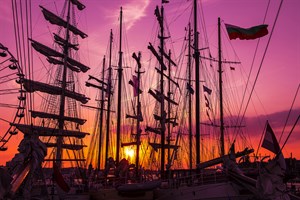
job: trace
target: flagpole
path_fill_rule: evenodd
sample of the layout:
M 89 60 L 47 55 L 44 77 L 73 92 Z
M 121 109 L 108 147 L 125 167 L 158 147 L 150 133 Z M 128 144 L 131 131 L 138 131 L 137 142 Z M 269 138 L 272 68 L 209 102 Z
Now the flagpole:
M 220 156 L 224 156 L 225 155 L 224 138 L 224 122 L 223 105 L 223 94 L 222 83 L 223 85 L 222 76 L 222 72 L 223 74 L 222 68 L 221 53 L 221 25 L 220 18 L 218 18 L 218 55 L 219 59 L 218 63 L 219 67 L 218 71 L 219 73 L 219 89 L 220 107 L 220 145 L 221 151 Z

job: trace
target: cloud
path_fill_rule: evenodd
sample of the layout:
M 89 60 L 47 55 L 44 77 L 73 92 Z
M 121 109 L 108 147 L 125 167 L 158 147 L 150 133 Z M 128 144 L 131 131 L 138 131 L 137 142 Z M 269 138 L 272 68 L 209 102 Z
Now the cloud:
M 134 26 L 134 24 L 142 18 L 146 16 L 146 11 L 150 3 L 150 0 L 143 0 L 141 1 L 131 0 L 126 3 L 122 5 L 124 20 L 125 21 L 123 21 L 126 26 L 127 31 L 128 30 Z M 108 18 L 112 18 L 113 20 L 118 19 L 119 15 L 119 12 L 115 11 L 112 15 L 107 15 Z
M 265 123 L 268 120 L 270 124 L 276 135 L 276 137 L 280 135 L 284 127 L 289 111 L 290 110 L 286 110 L 278 112 L 272 113 L 267 116 L 260 115 L 260 116 L 246 118 L 246 123 L 249 128 L 249 132 L 253 134 L 257 134 L 258 135 L 262 133 Z M 289 131 L 290 131 L 296 120 L 299 114 L 300 107 L 296 109 L 293 109 L 290 114 L 284 133 L 287 135 Z M 294 130 L 299 132 L 299 127 L 297 130 L 297 128 Z M 300 138 L 300 134 L 298 134 L 299 136 Z M 292 133 L 295 134 L 297 133 Z
M 150 3 L 150 0 L 146 0 L 142 1 L 133 1 L 125 5 L 124 6 L 124 11 L 126 11 L 125 23 L 127 24 L 127 30 L 128 30 L 138 21 L 142 18 L 146 16 L 146 10 Z

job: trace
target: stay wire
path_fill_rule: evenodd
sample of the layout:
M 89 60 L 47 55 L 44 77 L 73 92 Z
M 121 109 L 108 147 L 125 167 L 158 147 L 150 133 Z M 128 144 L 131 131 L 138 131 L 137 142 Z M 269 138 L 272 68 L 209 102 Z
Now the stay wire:
M 250 102 L 252 95 L 258 79 L 262 66 L 263 63 L 269 46 L 271 40 L 276 24 L 276 23 L 278 19 L 279 14 L 282 6 L 283 0 L 281 0 L 278 11 L 277 12 L 275 20 L 271 31 L 270 36 L 267 43 L 262 59 L 260 63 L 260 65 L 257 73 L 252 87 L 251 90 L 247 103 L 246 104 L 246 108 L 245 106 L 244 112 L 242 116 L 244 116 L 241 118 L 244 118 L 246 112 Z M 237 135 L 237 133 L 234 138 L 236 139 Z M 240 121 L 240 126 L 242 122 L 243 121 Z
M 256 47 L 252 61 L 250 70 L 247 80 L 245 88 L 239 110 L 238 115 L 237 123 L 239 123 L 239 127 L 241 125 L 245 115 L 245 111 L 243 115 L 243 116 L 240 117 L 240 115 L 242 111 L 242 107 L 243 103 L 245 100 L 247 90 L 250 80 L 250 76 L 251 76 L 254 64 L 254 62 L 256 58 L 257 53 L 259 44 L 260 44 L 260 37 L 257 43 Z M 266 18 L 269 8 L 270 4 L 270 0 L 268 2 L 268 3 L 264 18 L 263 23 L 265 22 Z M 235 133 L 238 134 L 238 133 L 239 132 Z M 246 107 L 245 110 L 247 109 Z M 240 119 L 240 123 L 239 121 Z
M 281 151 L 282 153 L 282 151 L 288 140 L 291 135 L 291 134 L 296 126 L 300 118 L 300 114 L 299 114 L 290 132 L 287 138 L 282 146 L 280 150 L 277 154 L 278 156 Z
M 296 99 L 298 95 L 299 87 L 300 89 L 300 84 L 299 84 L 295 95 L 290 109 L 286 120 L 284 126 L 284 127 L 281 134 L 279 141 L 279 144 L 281 140 L 285 129 L 289 118 L 293 107 Z

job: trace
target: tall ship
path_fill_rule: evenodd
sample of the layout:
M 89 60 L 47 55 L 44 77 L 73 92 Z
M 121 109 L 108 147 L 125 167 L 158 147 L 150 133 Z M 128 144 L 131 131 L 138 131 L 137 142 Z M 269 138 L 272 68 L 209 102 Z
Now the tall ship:
M 6 46 L 0 44 L 1 68 L 8 74 L 13 71 L 12 75 L 1 79 L 6 83 L 11 80 L 16 82 L 12 87 L 0 91 L 0 95 L 17 96 L 13 105 L 0 103 L 0 106 L 13 107 L 12 120 L 0 120 L 8 124 L 0 137 L 0 151 L 5 152 L 10 148 L 9 143 L 18 133 L 22 133 L 22 139 L 15 155 L 1 170 L 0 183 L 0 199 L 70 199 L 205 199 L 300 199 L 286 187 L 287 171 L 291 164 L 285 161 L 282 151 L 287 140 L 281 147 L 271 127 L 272 122 L 267 122 L 258 148 L 262 147 L 270 151 L 275 157 L 261 156 L 250 147 L 244 131 L 246 106 L 245 111 L 240 102 L 240 95 L 246 95 L 246 89 L 231 84 L 230 79 L 241 80 L 236 66 L 241 64 L 234 51 L 233 56 L 224 52 L 228 49 L 227 43 L 232 39 L 251 40 L 270 36 L 270 28 L 265 24 L 248 28 L 243 28 L 225 23 L 221 18 L 216 19 L 216 29 L 214 37 L 207 38 L 202 2 L 195 0 L 184 2 L 184 12 L 189 11 L 189 19 L 182 28 L 185 35 L 177 41 L 173 39 L 169 23 L 169 8 L 180 3 L 164 0 L 158 1 L 152 12 L 155 26 L 154 37 L 144 44 L 146 51 L 128 52 L 127 41 L 127 4 L 119 8 L 119 13 L 114 13 L 119 28 L 107 30 L 108 45 L 100 66 L 91 70 L 89 66 L 80 61 L 81 44 L 88 35 L 78 27 L 82 21 L 82 12 L 86 8 L 83 0 L 66 0 L 48 9 L 48 4 L 39 7 L 41 16 L 46 23 L 51 40 L 47 39 L 42 40 L 32 32 L 30 9 L 32 5 L 27 1 L 17 3 L 12 0 L 15 28 L 23 33 L 22 38 L 16 37 L 16 42 L 19 49 L 15 58 Z M 299 121 L 299 116 L 290 131 L 292 132 Z M 208 39 L 216 41 L 215 49 Z M 171 19 L 172 24 L 181 17 Z M 22 17 L 22 12 L 26 13 L 27 18 Z M 38 67 L 35 63 L 42 63 Z
M 77 170 L 68 173 L 75 173 L 82 177 L 84 176 L 85 159 L 84 152 L 85 144 L 83 140 L 89 133 L 81 131 L 81 127 L 87 120 L 81 117 L 80 108 L 81 104 L 85 104 L 89 101 L 88 97 L 79 92 L 80 88 L 79 81 L 79 74 L 85 73 L 91 68 L 78 61 L 79 43 L 79 37 L 84 40 L 88 35 L 77 27 L 76 13 L 80 12 L 85 9 L 85 5 L 77 0 L 67 0 L 62 6 L 62 11 L 58 15 L 44 7 L 40 6 L 41 13 L 49 26 L 55 26 L 55 31 L 51 34 L 53 43 L 44 44 L 32 38 L 31 23 L 27 18 L 27 23 L 28 49 L 21 53 L 18 58 L 23 60 L 23 56 L 27 56 L 26 67 L 22 67 L 27 74 L 20 77 L 17 84 L 20 84 L 22 92 L 19 98 L 26 102 L 26 120 L 22 121 L 13 121 L 10 125 L 24 134 L 24 138 L 19 145 L 18 152 L 12 160 L 8 164 L 10 173 L 13 178 L 12 191 L 9 195 L 18 196 L 18 192 L 23 193 L 23 197 L 27 199 L 31 199 L 30 188 L 33 188 L 37 181 L 42 181 L 44 187 L 49 187 L 51 182 L 53 185 L 52 192 L 46 188 L 44 191 L 45 198 L 58 193 L 54 187 L 56 183 L 63 190 L 68 192 L 70 189 L 61 173 L 64 168 L 72 168 Z M 36 75 L 36 66 L 32 62 L 33 50 L 43 57 L 41 57 L 46 67 L 45 78 L 41 78 Z M 31 6 L 28 2 L 20 2 L 20 4 L 13 2 L 13 10 L 16 11 L 24 6 L 27 8 Z M 21 39 L 16 42 L 23 46 Z M 30 12 L 26 8 L 27 16 Z M 18 21 L 21 19 L 17 18 L 14 20 Z

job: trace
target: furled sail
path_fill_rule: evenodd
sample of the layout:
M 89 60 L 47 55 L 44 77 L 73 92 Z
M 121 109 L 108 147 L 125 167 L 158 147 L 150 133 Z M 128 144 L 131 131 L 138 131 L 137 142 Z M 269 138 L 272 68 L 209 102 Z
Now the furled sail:
M 59 119 L 59 115 L 53 114 L 43 112 L 33 111 L 29 111 L 31 112 L 31 116 L 35 118 L 35 117 L 46 118 Z M 64 116 L 64 120 L 73 122 L 77 123 L 81 125 L 82 125 L 87 121 L 84 119 L 82 119 L 74 117 L 70 117 Z
M 62 88 L 55 86 L 50 85 L 40 82 L 30 80 L 26 79 L 23 79 L 23 85 L 27 92 L 33 92 L 38 91 L 50 94 L 57 95 L 61 95 L 62 93 Z M 65 96 L 69 97 L 81 102 L 81 103 L 85 104 L 88 102 L 89 98 L 82 94 L 67 90 L 65 90 Z
M 72 3 L 77 6 L 78 9 L 81 10 L 85 9 L 85 5 L 84 5 L 78 0 L 71 0 Z
M 49 56 L 64 58 L 64 56 L 63 54 L 52 49 L 43 44 L 40 43 L 34 40 L 30 39 L 29 39 L 32 43 L 33 48 L 42 54 L 48 57 L 51 57 Z M 83 72 L 87 72 L 90 68 L 79 62 L 69 57 L 67 57 L 67 61 L 72 65 L 76 66 L 77 67 Z M 57 63 L 52 63 L 55 64 Z
M 93 76 L 89 75 L 88 81 L 89 80 L 95 80 L 100 83 L 104 85 L 108 86 L 108 84 L 104 82 L 101 80 L 100 80 L 97 78 Z
M 32 47 L 37 51 L 42 54 L 48 57 L 51 56 L 55 57 L 59 57 L 63 58 L 63 54 L 52 49 L 34 40 L 29 38 L 29 39 L 32 43 Z
M 85 33 L 79 30 L 79 29 L 72 25 L 67 23 L 67 22 L 56 15 L 48 10 L 41 6 L 43 14 L 46 20 L 47 20 L 52 24 L 54 24 L 66 28 L 68 27 L 70 31 L 76 35 L 78 35 L 82 38 L 86 38 L 88 35 Z
M 47 57 L 47 61 L 52 64 L 58 65 L 62 65 L 64 64 L 63 61 L 61 61 L 51 57 Z M 73 66 L 68 63 L 67 62 L 67 67 L 71 70 L 76 72 L 80 72 L 80 69 Z
M 156 152 L 159 148 L 161 148 L 161 144 L 159 143 L 149 143 Z M 175 145 L 173 145 L 169 144 L 171 145 L 165 144 L 166 148 L 175 149 L 177 149 L 181 146 Z
M 174 118 L 166 118 L 165 121 L 167 123 L 169 123 L 173 125 L 173 126 L 177 126 L 178 124 L 176 121 L 177 118 L 176 117 Z M 154 114 L 153 114 L 155 120 L 159 121 L 163 119 L 158 115 Z
M 88 82 L 86 82 L 86 87 L 92 87 L 97 88 L 106 92 L 107 92 L 107 89 L 103 87 L 99 86 L 96 85 Z
M 80 150 L 84 148 L 82 147 L 86 147 L 86 145 L 76 144 L 62 144 L 61 148 L 71 150 Z M 46 143 L 46 146 L 51 148 L 53 147 L 57 147 L 57 144 L 55 143 Z
M 89 133 L 82 132 L 78 131 L 64 130 L 63 129 L 61 134 L 60 134 L 58 129 L 54 128 L 45 127 L 41 126 L 37 126 L 24 124 L 15 124 L 11 123 L 11 125 L 16 127 L 19 130 L 25 134 L 34 134 L 34 132 L 40 136 L 61 136 L 70 137 L 83 138 L 87 135 L 89 135 Z
M 161 56 L 157 53 L 155 49 L 151 43 L 149 43 L 148 48 L 157 59 L 161 66 L 163 70 L 167 70 L 167 68 L 164 63 L 165 62 L 162 62 Z
M 173 66 L 177 66 L 175 62 L 173 61 L 169 55 L 164 52 L 166 51 L 163 51 L 162 50 L 161 47 L 158 47 L 160 52 L 162 51 L 163 55 L 164 55 L 164 56 Z
M 56 43 L 62 46 L 65 46 L 66 43 L 68 47 L 70 47 L 75 50 L 79 50 L 78 45 L 79 44 L 72 44 L 67 41 L 66 40 L 62 38 L 58 35 L 54 33 L 54 38 Z
M 154 128 L 147 126 L 146 125 L 145 131 L 148 132 L 152 132 L 156 134 L 161 134 L 161 128 Z
M 137 145 L 137 143 L 138 142 L 130 142 L 126 143 L 121 143 L 121 147 L 129 146 L 136 145 Z M 138 143 L 140 146 L 141 142 L 140 142 Z
M 179 104 L 168 97 L 164 95 L 163 95 L 157 90 L 155 90 L 155 92 L 150 89 L 149 89 L 148 93 L 152 95 L 154 98 L 160 102 L 161 102 L 162 98 L 163 99 L 175 105 L 177 105 Z
M 90 68 L 79 62 L 69 57 L 68 56 L 67 61 L 72 65 L 74 65 L 78 67 L 83 72 L 87 72 Z

